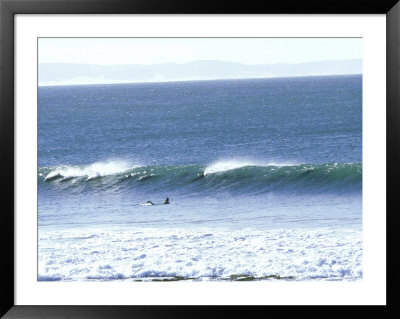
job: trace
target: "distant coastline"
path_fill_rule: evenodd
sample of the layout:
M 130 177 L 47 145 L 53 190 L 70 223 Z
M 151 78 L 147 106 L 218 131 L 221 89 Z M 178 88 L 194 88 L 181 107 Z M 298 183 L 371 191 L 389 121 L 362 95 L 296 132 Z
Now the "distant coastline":
M 38 84 L 42 87 L 49 86 L 84 85 L 151 83 L 224 80 L 234 80 L 301 77 L 318 76 L 329 76 L 358 75 L 362 74 L 362 60 L 338 60 L 336 61 L 320 61 L 297 64 L 249 65 L 237 63 L 218 61 L 195 61 L 183 64 L 172 64 L 174 63 L 147 65 L 102 65 L 50 63 L 39 64 Z

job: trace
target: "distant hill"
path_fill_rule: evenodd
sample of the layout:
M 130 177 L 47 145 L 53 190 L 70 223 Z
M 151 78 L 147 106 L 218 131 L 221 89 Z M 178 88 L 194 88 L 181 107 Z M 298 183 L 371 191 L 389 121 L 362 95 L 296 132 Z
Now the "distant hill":
M 195 61 L 183 64 L 167 63 L 168 64 L 137 65 L 133 64 L 127 65 L 118 65 L 106 66 L 102 65 L 80 64 L 49 63 L 39 64 L 39 85 L 95 84 L 118 83 L 153 82 L 202 80 L 223 79 L 260 78 L 308 76 L 358 74 L 362 74 L 362 60 L 350 60 L 322 61 L 294 64 L 271 64 L 251 65 L 229 62 L 206 60 L 208 61 Z

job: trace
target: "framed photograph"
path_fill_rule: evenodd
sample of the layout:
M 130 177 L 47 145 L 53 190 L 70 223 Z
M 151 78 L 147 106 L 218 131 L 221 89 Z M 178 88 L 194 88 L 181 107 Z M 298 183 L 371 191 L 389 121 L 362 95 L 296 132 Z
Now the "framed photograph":
M 342 7 L 331 0 L 317 5 L 312 1 L 259 4 L 223 6 L 219 4 L 145 1 L 0 1 L 1 32 L 1 161 L 3 186 L 1 314 L 6 318 L 73 317 L 117 318 L 122 317 L 168 317 L 251 315 L 255 305 L 266 315 L 309 315 L 311 305 L 315 314 L 328 310 L 345 317 L 367 312 L 383 318 L 398 315 L 393 293 L 398 280 L 394 272 L 394 244 L 398 242 L 396 208 L 399 119 L 399 25 L 400 6 L 397 2 L 353 1 Z

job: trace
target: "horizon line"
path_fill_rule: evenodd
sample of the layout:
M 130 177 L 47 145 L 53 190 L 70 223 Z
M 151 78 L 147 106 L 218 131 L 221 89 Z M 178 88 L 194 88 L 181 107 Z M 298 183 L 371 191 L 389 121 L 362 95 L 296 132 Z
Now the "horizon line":
M 355 73 L 351 74 L 336 74 L 314 75 L 305 75 L 283 76 L 273 77 L 239 78 L 222 78 L 210 79 L 176 80 L 156 81 L 128 82 L 124 82 L 102 83 L 87 83 L 67 84 L 63 84 L 41 85 L 39 80 L 36 87 L 45 87 L 68 86 L 85 86 L 106 85 L 110 85 L 133 84 L 154 84 L 158 83 L 191 82 L 219 81 L 257 80 L 276 79 L 300 78 L 313 77 L 324 77 L 351 76 L 364 75 L 361 73 Z

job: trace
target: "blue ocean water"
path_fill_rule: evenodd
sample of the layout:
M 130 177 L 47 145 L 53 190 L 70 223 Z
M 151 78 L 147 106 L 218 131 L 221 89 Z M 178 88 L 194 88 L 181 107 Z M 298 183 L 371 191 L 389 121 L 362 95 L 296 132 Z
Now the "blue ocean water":
M 221 259 L 217 267 L 202 267 L 192 259 L 183 268 L 176 262 L 154 271 L 154 265 L 164 264 L 158 259 L 166 256 L 165 250 L 158 251 L 161 242 L 172 240 L 176 257 L 180 252 L 187 256 L 190 236 L 198 236 L 196 250 L 202 250 L 212 236 L 217 239 L 209 247 L 228 245 L 219 255 L 236 246 L 227 244 L 230 233 L 246 240 L 257 237 L 257 243 L 266 241 L 265 233 L 278 232 L 277 238 L 286 238 L 286 244 L 303 238 L 307 233 L 333 239 L 337 245 L 346 236 L 343 232 L 352 233 L 351 248 L 361 253 L 360 235 L 362 223 L 362 75 L 344 76 L 129 84 L 38 87 L 38 207 L 40 280 L 63 280 L 116 279 L 178 276 L 189 277 L 224 277 L 239 273 L 256 274 L 253 270 L 234 268 L 228 271 L 226 259 Z M 84 257 L 80 270 L 76 272 L 77 263 L 59 260 L 57 267 L 52 266 L 58 249 L 62 250 L 60 257 L 77 249 L 71 239 L 92 240 L 93 251 L 100 251 L 94 247 L 105 247 L 105 229 L 108 235 L 147 243 L 138 256 L 129 255 L 119 272 L 111 261 L 95 269 L 89 268 L 89 257 Z M 358 278 L 362 275 L 352 269 L 359 267 L 359 259 L 333 271 L 336 259 L 329 268 L 332 273 L 326 274 L 326 263 L 316 259 L 320 278 L 343 276 Z M 268 276 L 272 272 L 260 267 L 261 260 L 256 258 L 252 266 L 259 276 Z M 167 196 L 171 205 L 145 205 L 147 200 L 161 204 Z M 134 268 L 137 258 L 149 261 Z M 103 259 L 111 258 L 109 248 L 103 252 Z M 289 259 L 285 274 L 292 277 Z M 149 234 L 139 240 L 136 234 Z M 115 246 L 114 253 L 124 248 Z

